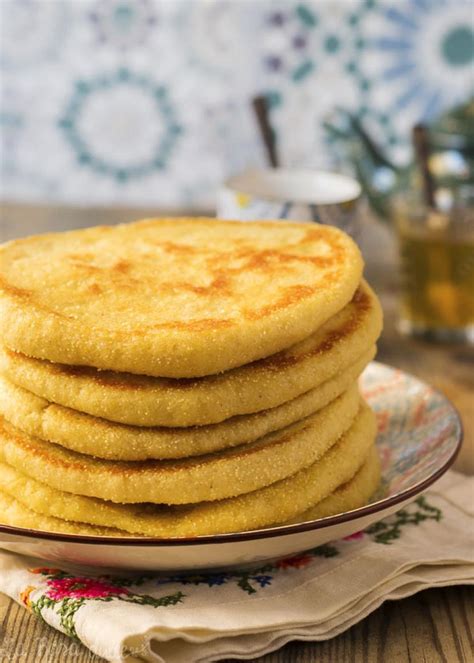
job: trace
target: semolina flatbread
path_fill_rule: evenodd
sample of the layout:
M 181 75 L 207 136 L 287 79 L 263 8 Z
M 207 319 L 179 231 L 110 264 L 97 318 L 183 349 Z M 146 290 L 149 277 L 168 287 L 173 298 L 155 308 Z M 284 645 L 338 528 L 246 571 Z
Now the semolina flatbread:
M 217 424 L 184 428 L 146 427 L 131 426 L 112 422 L 52 403 L 16 385 L 0 375 L 0 415 L 17 428 L 29 434 L 57 444 L 80 453 L 109 460 L 136 460 L 182 458 L 210 453 L 251 442 L 274 431 L 279 430 L 309 416 L 327 405 L 351 386 L 375 354 L 375 346 L 343 372 L 293 400 L 271 409 L 248 415 L 236 416 Z
M 183 504 L 217 500 L 253 491 L 282 479 L 317 461 L 351 425 L 361 404 L 356 384 L 326 407 L 303 420 L 248 444 L 208 455 L 175 460 L 153 460 L 132 462 L 103 460 L 80 454 L 28 435 L 13 427 L 4 420 L 0 424 L 0 458 L 33 478 L 40 478 L 43 483 L 63 491 L 96 497 L 120 503 L 149 502 L 171 504 Z
M 290 477 L 257 491 L 229 499 L 186 506 L 169 506 L 145 504 L 135 505 L 118 505 L 98 499 L 61 492 L 25 475 L 0 462 L 0 523 L 56 531 L 68 531 L 75 528 L 75 534 L 90 533 L 82 531 L 83 523 L 89 523 L 88 527 L 114 527 L 133 535 L 168 537 L 181 537 L 251 530 L 283 523 L 293 520 L 304 521 L 298 514 L 307 514 L 309 509 L 319 504 L 321 513 L 325 515 L 360 506 L 374 491 L 378 475 L 376 455 L 373 451 L 376 431 L 375 418 L 368 406 L 363 404 L 352 426 L 320 460 Z M 30 521 L 23 511 L 18 516 L 14 508 L 8 513 L 5 498 L 21 509 L 29 508 Z M 342 496 L 335 492 L 341 486 Z
M 354 240 L 335 227 L 308 223 L 272 222 L 241 223 L 211 219 L 151 219 L 117 226 L 103 226 L 67 232 L 40 235 L 8 242 L 0 250 L 0 337 L 7 348 L 35 357 L 72 365 L 82 365 L 146 375 L 179 378 L 216 374 L 278 352 L 308 337 L 350 301 L 362 277 L 363 261 Z
M 219 375 L 190 380 L 172 380 L 100 371 L 92 368 L 68 366 L 39 360 L 0 348 L 0 370 L 11 382 L 51 402 L 101 418 L 129 425 L 144 426 L 187 427 L 197 425 L 215 424 L 234 416 L 254 413 L 281 405 L 343 373 L 365 353 L 369 352 L 379 335 L 382 327 L 382 311 L 376 296 L 366 283 L 362 282 L 351 301 L 309 338 L 275 355 Z
M 24 499 L 16 499 L 23 496 L 13 496 L 6 490 L 4 485 L 0 482 L 0 524 L 9 526 L 41 531 L 62 533 L 74 535 L 97 536 L 127 536 L 126 532 L 115 529 L 78 523 L 50 516 L 44 515 L 39 511 L 35 511 Z M 0 473 L 2 473 L 3 466 L 0 463 Z
M 379 455 L 375 444 L 370 450 L 363 465 L 354 478 L 340 486 L 329 496 L 317 504 L 306 511 L 300 514 L 290 522 L 304 522 L 328 517 L 336 514 L 345 512 L 362 507 L 368 503 L 370 497 L 375 494 L 380 484 L 381 476 L 381 467 Z

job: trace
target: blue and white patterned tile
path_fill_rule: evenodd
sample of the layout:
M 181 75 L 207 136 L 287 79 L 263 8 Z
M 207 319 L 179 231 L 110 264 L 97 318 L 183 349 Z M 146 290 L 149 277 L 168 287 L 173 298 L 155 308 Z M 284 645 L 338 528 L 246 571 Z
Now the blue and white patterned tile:
M 0 58 L 0 64 L 3 70 L 20 73 L 29 67 L 37 70 L 40 66 L 53 63 L 60 55 L 70 29 L 71 17 L 70 6 L 68 2 L 40 2 L 36 0 L 2 0 L 1 11 L 2 32 Z
M 125 51 L 136 48 L 142 48 L 153 34 L 159 19 L 159 14 L 156 3 L 151 0 L 139 0 L 128 2 L 121 0 L 96 0 L 88 13 L 89 18 L 94 27 L 97 43 L 101 45 L 108 45 Z
M 326 137 L 323 123 L 328 114 L 337 106 L 356 112 L 360 104 L 361 88 L 359 80 L 347 68 L 354 57 L 354 46 L 352 38 L 352 4 L 339 0 L 333 0 L 330 13 L 327 4 L 313 1 L 298 4 L 285 2 L 279 4 L 287 10 L 273 8 L 267 18 L 267 46 L 264 38 L 264 63 L 267 69 L 268 86 L 276 101 L 273 117 L 278 129 L 280 151 L 284 162 L 289 165 L 302 165 L 328 168 L 332 160 L 325 146 Z
M 371 84 L 367 102 L 370 108 L 378 110 L 379 115 L 389 118 L 396 138 L 392 141 L 400 156 L 406 157 L 410 129 L 416 121 L 433 119 L 443 111 L 461 102 L 474 92 L 474 10 L 471 0 L 387 0 L 383 2 L 370 3 L 358 26 L 364 44 L 360 51 L 359 68 Z
M 182 132 L 179 122 L 179 115 L 167 86 L 157 83 L 145 75 L 124 68 L 120 68 L 110 74 L 99 74 L 92 78 L 77 81 L 64 113 L 59 122 L 65 138 L 75 155 L 77 162 L 101 175 L 107 176 L 121 182 L 143 177 L 155 171 L 165 170 Z
M 54 3 L 41 0 L 2 0 L 2 17 L 5 27 L 0 56 L 1 128 L 7 176 L 2 178 L 2 192 L 5 197 L 99 203 L 211 207 L 217 187 L 227 175 L 262 162 L 262 152 L 249 102 L 255 93 L 269 93 L 274 103 L 271 117 L 277 130 L 280 150 L 284 163 L 327 166 L 333 162 L 322 123 L 328 112 L 338 105 L 358 114 L 392 154 L 406 159 L 408 129 L 417 120 L 467 97 L 474 58 L 470 0 L 159 0 L 63 0 Z

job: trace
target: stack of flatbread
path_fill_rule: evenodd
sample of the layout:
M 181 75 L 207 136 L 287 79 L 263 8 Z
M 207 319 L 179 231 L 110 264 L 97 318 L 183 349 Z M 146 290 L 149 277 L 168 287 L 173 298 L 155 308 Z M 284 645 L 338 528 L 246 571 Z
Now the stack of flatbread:
M 241 223 L 203 219 L 153 219 L 131 224 L 36 236 L 7 243 L 0 250 L 0 523 L 56 532 L 110 536 L 184 537 L 241 531 L 322 517 L 362 506 L 378 486 L 380 471 L 375 445 L 375 416 L 359 395 L 356 379 L 373 356 L 383 320 L 378 300 L 362 277 L 363 263 L 358 248 L 348 236 L 334 227 L 284 222 Z

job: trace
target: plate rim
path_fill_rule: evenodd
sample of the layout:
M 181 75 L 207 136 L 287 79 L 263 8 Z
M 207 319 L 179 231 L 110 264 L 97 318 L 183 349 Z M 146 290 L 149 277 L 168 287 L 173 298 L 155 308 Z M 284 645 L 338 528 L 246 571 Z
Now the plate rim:
M 187 537 L 136 537 L 132 535 L 127 537 L 108 537 L 92 535 L 81 535 L 51 532 L 0 524 L 0 534 L 33 538 L 41 540 L 88 545 L 102 545 L 132 547 L 184 547 L 200 545 L 210 545 L 251 541 L 303 533 L 322 529 L 374 514 L 396 505 L 420 493 L 437 481 L 452 466 L 458 455 L 464 439 L 464 426 L 458 409 L 442 391 L 433 387 L 421 379 L 406 371 L 401 371 L 426 387 L 446 401 L 451 408 L 457 423 L 459 432 L 455 448 L 443 465 L 427 477 L 411 486 L 388 497 L 382 498 L 367 505 L 338 514 L 304 522 L 245 531 Z M 382 362 L 373 361 L 369 364 L 375 364 L 396 371 L 403 370 Z

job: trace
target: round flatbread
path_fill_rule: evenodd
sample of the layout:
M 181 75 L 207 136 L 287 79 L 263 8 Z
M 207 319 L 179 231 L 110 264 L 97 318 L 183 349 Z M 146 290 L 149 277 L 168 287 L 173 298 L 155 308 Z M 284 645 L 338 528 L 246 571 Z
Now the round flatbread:
M 189 506 L 119 505 L 93 498 L 74 495 L 51 488 L 0 462 L 0 522 L 14 526 L 29 527 L 53 531 L 90 534 L 90 527 L 108 526 L 118 528 L 129 535 L 169 537 L 187 537 L 249 530 L 284 523 L 294 519 L 301 520 L 298 516 L 318 504 L 326 516 L 331 509 L 331 499 L 335 496 L 333 512 L 337 512 L 342 506 L 346 510 L 360 505 L 360 500 L 368 498 L 375 488 L 375 456 L 372 450 L 376 431 L 375 416 L 364 403 L 352 426 L 320 460 L 290 477 L 260 490 L 234 498 Z M 339 497 L 334 493 L 341 485 L 347 498 L 349 493 L 354 502 Z M 9 511 L 5 498 L 17 508 Z M 82 523 L 91 523 L 82 533 Z M 349 492 L 351 478 L 355 482 Z M 326 505 L 321 501 L 328 499 Z M 364 469 L 368 461 L 369 467 Z
M 340 513 L 344 513 L 351 510 L 359 508 L 367 504 L 371 496 L 375 494 L 380 484 L 381 476 L 381 467 L 379 455 L 375 444 L 370 450 L 366 459 L 362 467 L 352 479 L 337 488 L 333 493 L 310 509 L 300 514 L 290 522 L 299 523 L 328 517 Z
M 375 346 L 339 375 L 335 376 L 315 388 L 288 402 L 274 408 L 253 414 L 236 416 L 217 424 L 184 428 L 146 428 L 115 423 L 51 403 L 12 383 L 0 375 L 0 414 L 10 423 L 24 432 L 80 453 L 110 460 L 124 460 L 128 461 L 154 459 L 181 458 L 205 454 L 251 442 L 270 433 L 281 429 L 309 416 L 327 405 L 351 386 L 375 354 Z
M 40 510 L 35 510 L 22 496 L 17 493 L 10 494 L 5 488 L 10 488 L 10 485 L 5 486 L 0 482 L 0 524 L 9 526 L 49 532 L 54 532 L 74 535 L 95 536 L 129 536 L 125 531 L 79 523 L 45 515 Z M 24 478 L 17 472 L 18 478 L 9 477 L 14 484 L 24 486 Z M 7 476 L 12 474 L 7 466 L 0 464 L 0 474 Z M 39 487 L 38 496 L 42 494 L 41 485 L 35 482 L 30 484 L 32 488 Z
M 329 405 L 304 420 L 248 444 L 208 455 L 176 460 L 128 462 L 108 461 L 83 455 L 28 435 L 14 428 L 4 420 L 0 425 L 0 455 L 10 464 L 33 478 L 41 477 L 41 481 L 52 487 L 68 492 L 96 497 L 120 503 L 148 502 L 170 504 L 184 504 L 223 499 L 252 491 L 280 480 L 313 463 L 324 454 L 351 425 L 358 410 L 360 399 L 356 384 Z
M 0 348 L 0 371 L 13 383 L 49 401 L 101 418 L 130 425 L 143 426 L 183 427 L 218 423 L 233 416 L 248 414 L 276 407 L 320 385 L 330 378 L 343 374 L 345 370 L 373 346 L 382 329 L 382 311 L 376 296 L 366 283 L 362 282 L 350 303 L 307 339 L 275 355 L 216 376 L 189 380 L 174 380 L 115 373 L 82 367 L 73 367 L 39 360 Z
M 283 222 L 234 222 L 211 219 L 150 219 L 116 227 L 101 226 L 82 230 L 36 236 L 9 242 L 0 249 L 0 334 L 6 347 L 27 355 L 68 364 L 174 378 L 203 376 L 225 371 L 275 353 L 306 338 L 349 302 L 361 279 L 363 263 L 358 247 L 346 234 L 332 226 Z

